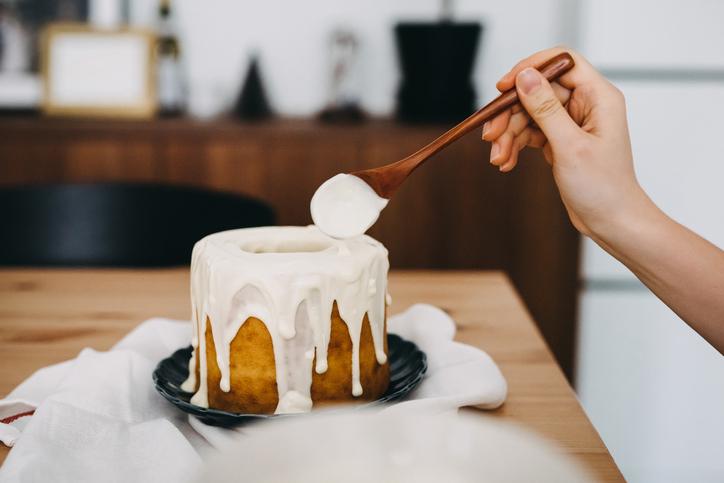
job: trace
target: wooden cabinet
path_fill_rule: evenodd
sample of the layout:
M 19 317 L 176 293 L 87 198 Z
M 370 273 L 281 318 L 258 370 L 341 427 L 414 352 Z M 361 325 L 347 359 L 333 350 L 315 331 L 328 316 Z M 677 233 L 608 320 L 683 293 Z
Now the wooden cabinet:
M 305 225 L 310 223 L 309 202 L 318 185 L 333 175 L 383 165 L 406 157 L 446 131 L 451 126 L 405 125 L 379 120 L 353 125 L 325 125 L 312 120 L 278 120 L 252 124 L 223 120 L 207 122 L 178 119 L 131 122 L 17 118 L 0 119 L 0 186 L 69 182 L 147 182 L 180 184 L 248 194 L 267 200 L 276 208 L 280 225 Z M 444 150 L 412 174 L 396 194 L 369 233 L 387 246 L 393 269 L 500 269 L 508 272 L 569 379 L 573 361 L 579 240 L 560 200 L 549 167 L 538 150 L 526 149 L 521 154 L 518 168 L 504 174 L 488 163 L 490 144 L 480 140 L 479 130 Z M 482 319 L 497 317 L 492 313 L 479 315 Z M 420 294 L 419 301 L 425 302 L 426 294 Z

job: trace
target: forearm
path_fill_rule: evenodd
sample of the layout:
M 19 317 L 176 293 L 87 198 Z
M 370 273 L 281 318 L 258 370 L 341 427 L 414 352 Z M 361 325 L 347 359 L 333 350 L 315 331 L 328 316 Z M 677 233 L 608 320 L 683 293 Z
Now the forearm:
M 667 216 L 650 201 L 646 204 L 592 236 L 596 242 L 625 265 L 656 295 L 680 317 L 720 352 L 724 354 L 724 251 Z

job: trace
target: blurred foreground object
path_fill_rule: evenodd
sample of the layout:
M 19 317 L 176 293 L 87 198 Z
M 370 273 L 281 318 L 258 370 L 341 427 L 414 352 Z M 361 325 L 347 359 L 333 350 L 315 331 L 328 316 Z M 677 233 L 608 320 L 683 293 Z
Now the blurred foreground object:
M 584 483 L 593 481 L 578 465 L 548 442 L 521 428 L 467 413 L 446 413 L 434 415 L 423 412 L 396 411 L 393 407 L 380 413 L 330 413 L 293 420 L 289 419 L 256 426 L 207 462 L 206 469 L 195 481 L 206 482 L 254 481 L 259 483 L 289 481 L 300 483 L 315 482 L 446 482 L 453 483 L 480 482 L 499 483 L 526 482 Z

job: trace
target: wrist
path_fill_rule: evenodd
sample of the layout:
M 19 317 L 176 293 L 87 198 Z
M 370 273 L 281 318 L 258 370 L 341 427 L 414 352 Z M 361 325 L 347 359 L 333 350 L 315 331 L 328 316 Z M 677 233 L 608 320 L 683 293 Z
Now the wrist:
M 622 206 L 619 210 L 612 212 L 604 219 L 589 227 L 590 231 L 589 237 L 610 254 L 628 266 L 627 259 L 636 258 L 637 251 L 646 251 L 651 242 L 651 237 L 657 237 L 660 232 L 664 231 L 667 223 L 671 221 L 646 194 L 642 189 L 633 200 Z

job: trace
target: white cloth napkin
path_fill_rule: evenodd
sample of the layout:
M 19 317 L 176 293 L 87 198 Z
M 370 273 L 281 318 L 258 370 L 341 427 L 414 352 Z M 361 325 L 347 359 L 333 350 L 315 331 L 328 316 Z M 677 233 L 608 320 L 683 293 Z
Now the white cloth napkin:
M 208 426 L 178 409 L 157 393 L 152 382 L 152 373 L 159 361 L 169 356 L 176 350 L 189 344 L 191 329 L 190 323 L 157 318 L 144 322 L 107 352 L 84 349 L 76 359 L 40 369 L 0 401 L 0 420 L 12 419 L 16 415 L 35 410 L 34 415 L 21 417 L 7 424 L 0 423 L 0 442 L 13 447 L 0 471 L 0 482 L 38 481 L 71 482 L 86 481 L 125 482 L 130 481 L 185 482 L 197 471 L 205 455 L 230 443 L 240 433 L 254 435 L 254 426 L 232 429 Z M 444 312 L 432 306 L 420 304 L 388 319 L 388 331 L 416 343 L 427 355 L 428 370 L 421 384 L 403 401 L 386 408 L 383 412 L 424 410 L 439 413 L 467 406 L 492 409 L 503 404 L 507 391 L 506 382 L 494 361 L 482 350 L 452 341 L 456 325 Z

